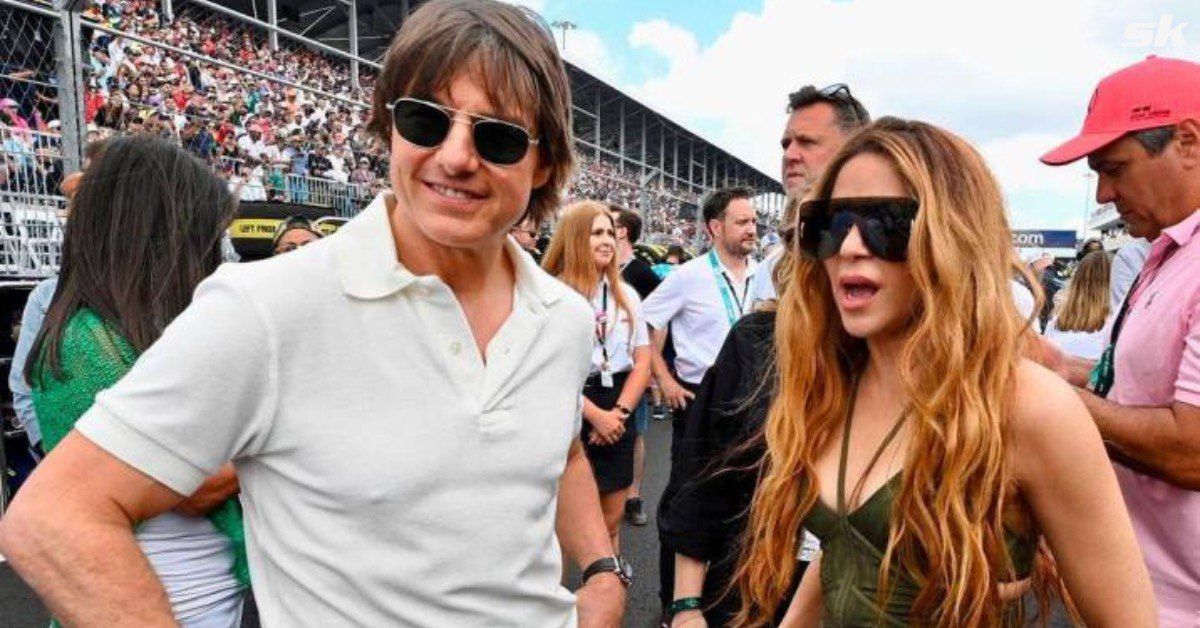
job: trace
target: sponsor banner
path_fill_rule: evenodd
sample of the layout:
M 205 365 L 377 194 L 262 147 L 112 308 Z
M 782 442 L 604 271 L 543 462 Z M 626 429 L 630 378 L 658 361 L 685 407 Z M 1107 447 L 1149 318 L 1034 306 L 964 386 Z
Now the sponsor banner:
M 1018 248 L 1075 248 L 1077 243 L 1076 231 L 1072 230 L 1013 230 L 1012 235 L 1012 245 Z

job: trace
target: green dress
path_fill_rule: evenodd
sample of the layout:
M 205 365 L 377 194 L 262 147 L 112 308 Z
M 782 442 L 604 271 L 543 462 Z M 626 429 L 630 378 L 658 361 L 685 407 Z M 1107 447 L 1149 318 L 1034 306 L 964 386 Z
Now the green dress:
M 910 612 L 919 591 L 913 580 L 905 574 L 894 571 L 889 597 L 880 606 L 878 580 L 889 537 L 892 508 L 902 476 L 898 473 L 852 512 L 846 512 L 844 483 L 848 456 L 852 409 L 846 418 L 837 482 L 837 509 L 831 508 L 818 498 L 803 524 L 821 543 L 820 579 L 824 602 L 822 626 L 840 628 L 915 625 Z M 1036 551 L 1036 540 L 1020 538 L 1006 530 L 1005 542 L 1017 576 L 1022 579 L 1031 574 Z M 898 421 L 868 463 L 866 473 L 870 470 L 899 431 L 902 421 Z
M 63 333 L 60 347 L 61 377 L 56 377 L 40 358 L 37 362 L 31 384 L 34 407 L 43 435 L 43 446 L 48 454 L 72 430 L 76 422 L 93 404 L 98 393 L 116 384 L 132 366 L 139 355 L 112 325 L 107 324 L 90 308 L 82 308 L 69 319 Z M 250 584 L 240 503 L 232 497 L 207 515 L 215 528 L 230 539 L 234 555 L 234 575 L 242 586 Z

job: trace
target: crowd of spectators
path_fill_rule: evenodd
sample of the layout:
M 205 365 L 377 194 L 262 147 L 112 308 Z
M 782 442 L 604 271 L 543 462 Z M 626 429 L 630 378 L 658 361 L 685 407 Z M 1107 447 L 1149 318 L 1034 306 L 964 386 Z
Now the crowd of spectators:
M 640 213 L 645 223 L 644 241 L 657 244 L 678 244 L 691 243 L 696 236 L 696 208 L 698 200 L 696 194 L 665 185 L 659 180 L 644 183 L 638 169 L 628 166 L 623 172 L 620 167 L 605 160 L 581 157 L 580 166 L 568 192 L 569 198 L 601 200 Z
M 363 74 L 356 89 L 347 76 L 349 67 L 305 47 L 282 44 L 273 52 L 263 36 L 196 5 L 182 4 L 171 22 L 164 21 L 152 0 L 94 0 L 82 17 L 151 40 L 234 64 L 281 80 L 266 80 L 248 72 L 201 62 L 170 51 L 94 30 L 85 55 L 86 90 L 83 115 L 96 134 L 138 132 L 172 138 L 212 165 L 241 189 L 242 200 L 277 200 L 339 206 L 348 211 L 368 200 L 386 182 L 386 153 L 364 130 L 367 111 L 356 104 L 368 99 L 373 77 Z M 296 90 L 289 82 L 309 88 Z M 341 99 L 320 95 L 337 93 Z
M 349 63 L 281 38 L 278 51 L 272 51 L 264 34 L 198 5 L 178 2 L 172 21 L 164 20 L 154 0 L 92 0 L 82 18 L 150 40 L 224 61 L 278 79 L 271 81 L 248 72 L 199 61 L 169 50 L 85 27 L 83 109 L 91 141 L 119 133 L 147 133 L 175 140 L 219 171 L 246 201 L 277 200 L 332 206 L 352 213 L 386 185 L 386 151 L 364 131 L 368 111 L 358 104 L 369 102 L 374 77 L 368 70 L 360 73 L 358 88 L 351 85 Z M 647 183 L 636 167 L 622 168 L 602 159 L 584 158 L 567 194 L 568 198 L 601 200 L 642 213 L 646 224 L 646 242 L 661 244 L 691 244 L 696 240 L 696 193 L 672 186 L 655 176 Z M 59 163 L 57 146 L 38 145 L 31 134 L 9 133 L 4 153 L 20 155 L 21 175 Z M 0 125 L 57 132 L 56 107 L 44 102 L 54 91 L 39 90 L 35 96 L 39 106 L 24 117 L 0 105 Z M 2 176 L 15 177 L 12 166 Z

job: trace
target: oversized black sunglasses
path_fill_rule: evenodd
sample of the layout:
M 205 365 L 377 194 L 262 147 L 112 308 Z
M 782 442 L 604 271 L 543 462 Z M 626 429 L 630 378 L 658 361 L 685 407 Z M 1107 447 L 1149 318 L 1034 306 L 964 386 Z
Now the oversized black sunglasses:
M 461 111 L 436 103 L 404 96 L 389 104 L 395 128 L 401 137 L 412 144 L 425 148 L 435 148 L 445 141 L 453 124 L 456 114 L 462 114 L 470 120 L 475 150 L 482 159 L 493 164 L 505 166 L 515 164 L 524 158 L 530 146 L 539 143 L 525 128 L 515 123 Z
M 912 222 L 917 214 L 919 203 L 914 199 L 903 197 L 850 197 L 844 198 L 810 200 L 801 204 L 797 245 L 802 253 L 812 259 L 821 261 L 838 254 L 845 239 L 853 227 L 857 226 L 866 248 L 875 256 L 888 261 L 901 262 L 906 260 Z

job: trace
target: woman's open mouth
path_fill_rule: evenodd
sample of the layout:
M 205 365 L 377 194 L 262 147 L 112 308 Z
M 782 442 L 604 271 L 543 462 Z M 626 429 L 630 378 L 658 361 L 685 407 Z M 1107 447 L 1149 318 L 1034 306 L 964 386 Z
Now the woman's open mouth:
M 870 305 L 880 289 L 879 283 L 860 275 L 847 275 L 838 279 L 836 292 L 839 304 L 843 310 L 848 311 L 860 310 Z

